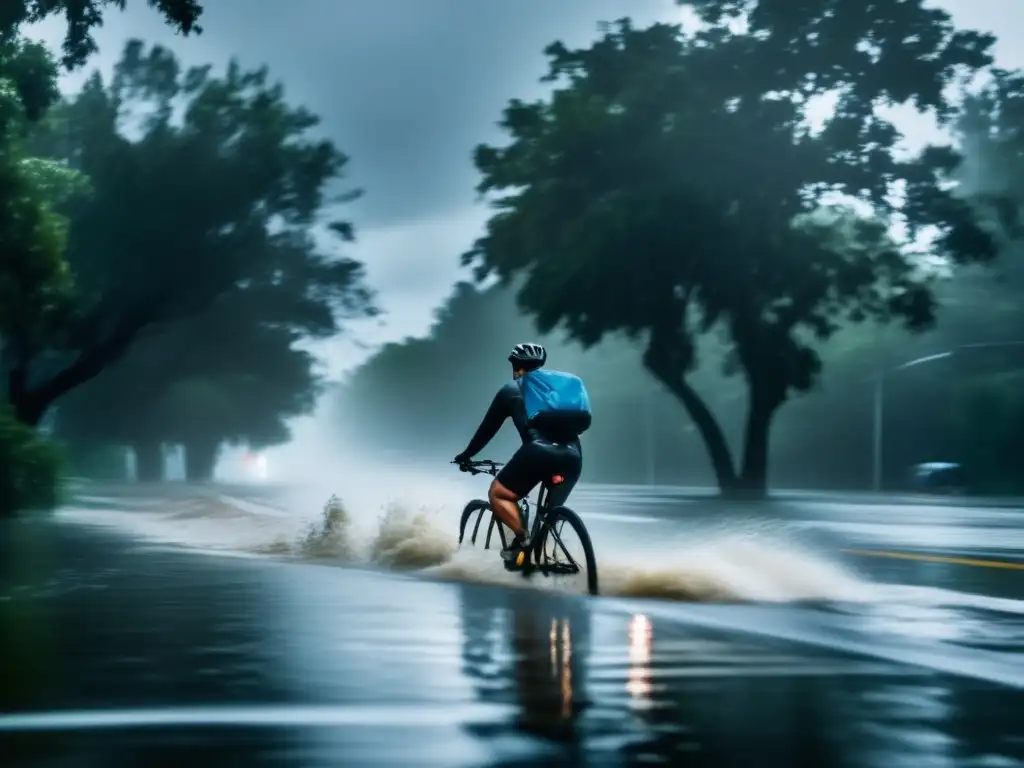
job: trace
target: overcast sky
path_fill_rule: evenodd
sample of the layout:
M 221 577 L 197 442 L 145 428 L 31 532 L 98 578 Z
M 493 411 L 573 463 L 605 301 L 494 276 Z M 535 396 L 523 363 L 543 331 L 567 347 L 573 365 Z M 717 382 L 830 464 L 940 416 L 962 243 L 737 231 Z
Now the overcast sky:
M 105 27 L 96 34 L 101 49 L 86 69 L 108 72 L 128 37 L 170 46 L 186 64 L 224 64 L 233 55 L 245 66 L 268 65 L 273 76 L 283 82 L 292 103 L 302 103 L 323 117 L 323 130 L 351 157 L 350 182 L 367 190 L 364 198 L 348 207 L 359 241 L 347 251 L 365 264 L 386 315 L 380 320 L 353 328 L 352 336 L 372 344 L 422 333 L 462 272 L 457 259 L 479 232 L 488 211 L 476 203 L 471 152 L 476 143 L 501 140 L 495 124 L 509 97 L 533 97 L 543 92 L 537 80 L 544 70 L 543 47 L 555 39 L 583 45 L 597 36 L 596 23 L 629 15 L 638 23 L 682 18 L 673 0 L 287 0 L 207 0 L 202 37 L 176 38 L 144 1 L 133 0 L 124 14 L 108 10 Z M 959 25 L 993 31 L 1024 30 L 1023 0 L 945 0 Z M 338 372 L 366 357 L 343 338 L 327 346 L 331 371 Z M 1003 66 L 1024 66 L 1024 46 L 1007 34 L 996 50 Z M 57 46 L 64 30 L 59 21 L 52 20 L 28 32 Z M 85 74 L 66 76 L 64 88 L 77 88 Z M 923 129 L 913 120 L 904 130 L 920 134 Z

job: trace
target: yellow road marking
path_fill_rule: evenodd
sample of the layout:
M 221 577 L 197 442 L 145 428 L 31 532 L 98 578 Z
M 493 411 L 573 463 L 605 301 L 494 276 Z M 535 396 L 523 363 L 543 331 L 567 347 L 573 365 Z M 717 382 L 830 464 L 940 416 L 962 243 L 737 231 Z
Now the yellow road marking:
M 1018 570 L 1024 570 L 1024 562 L 1002 561 L 953 557 L 933 555 L 872 550 L 850 549 L 842 549 L 847 553 L 862 556 L 910 560 L 952 564 L 969 566 Z

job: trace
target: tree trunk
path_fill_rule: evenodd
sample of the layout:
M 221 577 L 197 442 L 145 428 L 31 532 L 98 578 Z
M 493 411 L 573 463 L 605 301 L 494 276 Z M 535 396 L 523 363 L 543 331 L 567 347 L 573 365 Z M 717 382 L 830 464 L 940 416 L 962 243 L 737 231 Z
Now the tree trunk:
M 681 401 L 701 436 L 708 452 L 720 491 L 724 495 L 730 495 L 737 489 L 738 483 L 730 450 L 724 434 L 714 415 L 698 393 L 681 375 L 660 371 L 648 364 L 648 369 L 660 381 Z
M 39 400 L 30 396 L 28 397 L 14 399 L 11 403 L 15 417 L 18 421 L 27 426 L 38 427 L 42 421 L 46 413 L 47 407 L 38 401 Z
M 8 377 L 8 398 L 18 420 L 27 425 L 37 426 L 55 401 L 72 390 L 91 380 L 126 353 L 140 332 L 149 325 L 148 321 L 135 320 L 123 323 L 104 341 L 86 349 L 72 362 L 45 381 L 35 386 L 28 385 L 30 359 L 19 360 L 12 368 Z
M 773 417 L 782 402 L 781 398 L 768 396 L 761 392 L 757 386 L 751 384 L 750 395 L 750 403 L 745 428 L 743 457 L 739 483 L 740 491 L 744 497 L 760 499 L 766 497 L 768 486 L 768 462 L 770 439 L 770 428 Z
M 220 440 L 195 440 L 185 443 L 185 475 L 187 480 L 191 482 L 206 482 L 213 479 L 213 474 L 220 448 Z
M 45 412 L 45 407 L 41 408 L 28 387 L 28 371 L 26 366 L 15 364 L 7 373 L 7 393 L 8 401 L 16 419 L 27 426 L 38 427 Z
M 723 495 L 732 495 L 738 484 L 732 456 L 725 435 L 710 409 L 692 386 L 681 377 L 671 389 L 679 397 L 705 443 L 720 490 Z
M 162 444 L 158 441 L 135 441 L 132 445 L 135 456 L 136 474 L 136 482 L 160 482 L 164 480 L 164 457 Z

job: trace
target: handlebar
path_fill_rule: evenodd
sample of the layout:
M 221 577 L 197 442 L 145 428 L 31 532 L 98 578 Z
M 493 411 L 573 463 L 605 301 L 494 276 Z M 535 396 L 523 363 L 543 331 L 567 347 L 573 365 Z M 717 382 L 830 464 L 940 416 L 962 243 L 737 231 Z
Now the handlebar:
M 450 462 L 459 466 L 460 471 L 467 472 L 474 475 L 484 473 L 495 476 L 504 464 L 490 460 L 479 460 L 477 461 L 470 461 L 460 464 L 454 461 Z

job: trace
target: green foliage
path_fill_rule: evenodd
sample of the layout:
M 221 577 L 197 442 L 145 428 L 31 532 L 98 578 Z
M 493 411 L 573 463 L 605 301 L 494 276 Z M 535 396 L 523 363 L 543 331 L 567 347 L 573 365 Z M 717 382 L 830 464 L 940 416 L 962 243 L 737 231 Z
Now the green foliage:
M 21 25 L 37 23 L 51 16 L 59 14 L 66 18 L 68 26 L 62 47 L 64 67 L 72 68 L 82 65 L 88 57 L 98 49 L 91 33 L 94 28 L 101 25 L 104 9 L 112 6 L 120 11 L 126 7 L 126 0 L 5 0 L 0 6 L 0 42 L 11 39 Z M 196 23 L 204 10 L 197 0 L 147 0 L 149 6 L 157 9 L 168 23 L 177 31 L 184 35 L 202 33 L 202 28 Z
M 981 493 L 1018 494 L 1024 492 L 1024 478 L 1020 471 L 1020 460 L 1024 451 L 1024 371 L 1012 371 L 973 377 L 960 386 L 949 413 L 957 457 L 967 469 L 973 489 Z
M 0 78 L 4 82 L 0 97 L 0 125 L 7 136 L 17 135 L 24 127 L 26 122 L 34 122 L 41 118 L 45 111 L 59 99 L 60 94 L 57 82 L 57 67 L 49 51 L 41 44 L 26 41 L 16 36 L 2 36 L 0 40 Z
M 839 140 L 849 142 L 857 128 L 869 128 L 882 145 L 868 151 L 878 156 L 860 161 L 891 162 L 884 157 L 889 130 L 884 121 L 864 107 L 879 103 L 909 103 L 921 110 L 934 110 L 940 119 L 949 120 L 957 113 L 943 89 L 958 78 L 970 74 L 991 64 L 992 35 L 954 28 L 950 15 L 940 8 L 929 7 L 925 0 L 876 0 L 868 5 L 838 0 L 676 0 L 691 9 L 712 28 L 700 36 L 701 43 L 725 47 L 724 52 L 733 59 L 735 67 L 721 71 L 720 78 L 735 79 L 731 86 L 753 94 L 812 95 L 839 89 L 838 120 L 832 124 Z M 732 35 L 728 30 L 742 27 L 746 34 Z M 873 187 L 887 183 L 884 178 L 872 181 Z
M 5 255 L 0 271 L 0 336 L 3 340 L 5 353 L 16 357 L 49 338 L 68 306 L 72 289 L 72 278 L 63 257 L 67 234 L 66 219 L 54 212 L 43 197 L 43 191 L 33 183 L 32 169 L 25 161 L 8 156 L 0 159 L 0 250 Z
M 59 502 L 61 466 L 60 454 L 55 445 L 32 428 L 19 423 L 7 407 L 0 407 L 0 467 L 4 468 L 0 475 L 0 516 L 9 515 L 22 510 L 52 508 Z
M 74 283 L 64 258 L 67 236 L 67 219 L 56 210 L 83 190 L 84 183 L 80 175 L 62 165 L 26 154 L 24 138 L 31 126 L 57 96 L 55 63 L 43 47 L 16 39 L 0 40 L 0 253 L 4 254 L 0 264 L 0 373 L 6 373 L 35 348 L 59 332 L 71 309 Z M 8 395 L 16 398 L 26 381 L 15 372 L 5 381 Z
M 138 379 L 166 385 L 213 371 L 239 375 L 254 359 L 236 340 L 265 326 L 276 329 L 275 341 L 287 350 L 301 337 L 325 337 L 337 332 L 340 318 L 367 311 L 371 296 L 363 286 L 361 265 L 337 253 L 337 243 L 351 237 L 351 225 L 330 218 L 339 203 L 354 195 L 332 196 L 332 187 L 348 161 L 329 141 L 310 137 L 319 120 L 304 109 L 288 105 L 282 87 L 270 82 L 266 69 L 246 71 L 233 61 L 219 78 L 206 66 L 183 71 L 171 52 L 130 41 L 109 85 L 95 74 L 75 98 L 55 109 L 32 140 L 38 152 L 64 160 L 89 177 L 93 194 L 65 206 L 74 231 L 67 253 L 79 287 L 75 319 L 60 346 L 38 346 L 24 368 L 36 383 L 17 404 L 22 419 L 35 422 L 55 400 L 88 381 L 124 355 L 140 338 L 166 340 L 161 353 L 150 354 Z M 125 135 L 126 124 L 142 131 L 136 139 Z M 150 395 L 164 395 L 151 386 Z
M 427 461 L 434 469 L 462 448 L 478 425 L 497 388 L 509 379 L 506 355 L 514 344 L 530 338 L 546 345 L 551 366 L 576 373 L 584 377 L 598 418 L 585 437 L 585 478 L 591 482 L 634 482 L 649 479 L 652 469 L 658 482 L 708 483 L 707 461 L 693 432 L 678 428 L 679 404 L 642 372 L 639 347 L 623 338 L 609 338 L 588 351 L 556 333 L 538 335 L 532 321 L 516 312 L 514 291 L 497 287 L 481 290 L 461 283 L 437 315 L 429 336 L 388 344 L 350 375 L 337 394 L 340 415 L 339 434 L 363 456 L 401 454 L 403 462 Z M 493 458 L 507 457 L 518 444 L 518 437 L 508 424 L 486 452 Z M 714 370 L 702 382 L 715 387 L 716 404 L 727 405 L 737 389 L 717 380 Z
M 535 103 L 511 102 L 501 123 L 512 141 L 502 148 L 479 146 L 474 159 L 497 212 L 465 261 L 476 265 L 478 277 L 523 278 L 518 302 L 545 330 L 561 325 L 586 346 L 618 331 L 646 340 L 645 366 L 683 402 L 707 444 L 722 487 L 765 491 L 770 419 L 793 391 L 807 391 L 822 368 L 817 348 L 845 323 L 872 320 L 925 329 L 934 321 L 934 290 L 914 241 L 924 231 L 934 232 L 930 254 L 951 262 L 989 261 L 997 247 L 968 202 L 956 196 L 952 181 L 960 156 L 950 147 L 929 147 L 917 157 L 905 158 L 897 151 L 899 132 L 875 110 L 879 105 L 908 102 L 946 117 L 954 108 L 943 92 L 955 75 L 987 66 L 990 38 L 950 31 L 948 15 L 893 1 L 845 11 L 843 26 L 833 24 L 836 3 L 823 0 L 799 11 L 776 2 L 696 3 L 713 25 L 692 36 L 663 23 L 641 31 L 621 21 L 589 48 L 572 51 L 558 42 L 547 49 L 553 95 Z M 730 347 L 727 364 L 744 375 L 750 400 L 742 465 L 737 477 L 721 428 L 686 376 L 696 367 L 696 336 L 713 331 L 724 333 Z M 803 114 L 807 99 L 838 91 L 838 108 L 820 132 L 810 131 Z M 716 13 L 726 7 L 750 12 L 750 32 L 735 32 Z M 797 33 L 842 36 L 834 49 L 795 38 Z M 902 53 L 877 60 L 858 52 L 870 42 Z M 821 215 L 840 195 L 856 206 Z M 905 62 L 906 39 L 915 39 L 913 66 Z M 902 223 L 906 237 L 896 241 L 891 224 Z
M 944 287 L 949 346 L 987 344 L 994 346 L 962 348 L 958 351 L 951 391 L 944 405 L 947 452 L 966 467 L 974 490 L 985 493 L 1024 493 L 1019 457 L 1024 454 L 1024 387 L 1024 374 L 1020 369 L 1024 346 L 1024 309 L 1019 298 L 1024 287 L 1024 249 L 1018 239 L 1022 233 L 1020 215 L 1024 208 L 1024 167 L 1019 163 L 1024 147 L 1024 73 L 998 70 L 972 95 L 956 128 L 965 151 L 965 162 L 959 175 L 974 200 L 980 200 L 999 227 L 1003 256 L 994 271 L 959 269 Z
M 79 329 L 86 345 L 104 345 L 104 328 L 136 328 L 122 360 L 62 404 L 58 429 L 69 439 L 132 443 L 139 440 L 196 443 L 235 441 L 261 446 L 287 440 L 284 420 L 312 409 L 318 384 L 312 356 L 296 346 L 301 340 L 334 336 L 345 318 L 373 311 L 360 264 L 339 254 L 339 246 L 353 237 L 350 223 L 333 219 L 339 204 L 354 197 L 332 191 L 348 160 L 329 142 L 308 137 L 318 120 L 304 109 L 291 107 L 265 70 L 245 71 L 233 62 L 221 78 L 205 67 L 182 72 L 171 52 L 131 42 L 108 85 L 94 76 L 78 96 L 57 110 L 39 144 L 81 166 L 91 177 L 94 195 L 69 207 L 75 233 L 68 254 L 89 305 Z M 129 139 L 119 129 L 127 121 L 143 126 L 141 137 Z
M 965 152 L 965 162 L 959 173 L 963 186 L 974 199 L 983 201 L 986 210 L 999 225 L 1004 249 L 1013 250 L 1024 232 L 1020 215 L 1024 208 L 1024 173 L 1020 161 L 1024 148 L 1024 72 L 1011 72 L 996 70 L 983 86 L 971 95 L 956 129 Z M 999 269 L 1003 277 L 1019 286 L 1024 285 L 1024 264 L 1019 256 L 1004 260 Z

